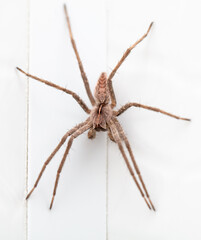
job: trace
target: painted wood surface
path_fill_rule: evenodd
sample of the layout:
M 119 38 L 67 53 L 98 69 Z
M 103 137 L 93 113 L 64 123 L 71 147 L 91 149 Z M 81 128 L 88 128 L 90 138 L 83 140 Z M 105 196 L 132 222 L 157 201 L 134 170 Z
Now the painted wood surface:
M 67 2 L 74 35 L 83 64 L 93 90 L 100 73 L 105 71 L 109 74 L 126 49 L 138 39 L 147 29 L 150 22 L 154 20 L 154 25 L 148 37 L 133 51 L 114 77 L 113 82 L 118 102 L 117 108 L 130 101 L 137 102 L 157 107 L 178 115 L 192 118 L 192 122 L 182 122 L 160 114 L 141 109 L 130 109 L 119 118 L 129 139 L 145 182 L 157 210 L 156 212 L 150 212 L 141 198 L 116 145 L 108 141 L 105 133 L 97 134 L 97 138 L 91 142 L 85 134 L 75 140 L 61 175 L 53 209 L 50 212 L 49 207 L 58 166 L 65 148 L 63 147 L 48 166 L 36 190 L 26 204 L 25 200 L 27 183 L 30 190 L 44 162 L 66 131 L 80 122 L 85 120 L 87 116 L 73 98 L 63 93 L 30 79 L 27 86 L 27 78 L 15 70 L 16 65 L 35 75 L 77 92 L 90 107 L 71 45 L 63 10 L 63 1 L 20 0 L 0 3 L 0 30 L 1 34 L 0 55 L 0 140 L 1 144 L 0 155 L 0 239 L 73 239 L 104 239 L 108 240 L 133 239 L 200 239 L 199 218 L 201 211 L 200 201 L 201 169 L 200 126 L 201 115 L 200 106 L 201 98 L 200 43 L 201 39 L 200 28 L 200 2 L 144 0 L 137 2 L 129 0 L 120 1 L 108 0 L 104 1 L 78 0 Z

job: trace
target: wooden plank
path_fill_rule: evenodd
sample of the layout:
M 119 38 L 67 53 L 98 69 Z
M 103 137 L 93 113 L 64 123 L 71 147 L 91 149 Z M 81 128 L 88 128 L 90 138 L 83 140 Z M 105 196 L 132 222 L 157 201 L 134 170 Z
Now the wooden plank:
M 28 40 L 27 21 L 27 0 L 20 0 L 18 1 L 4 1 L 0 3 L 0 30 L 1 34 L 0 47 L 0 117 L 0 147 L 0 204 L 0 239 L 14 240 L 19 239 L 25 239 L 25 203 L 24 199 L 25 187 L 25 174 L 26 152 L 26 86 L 27 82 L 25 77 L 17 73 L 16 68 L 17 65 L 23 66 L 27 69 L 27 44 Z
M 201 50 L 200 46 L 201 36 L 198 30 L 200 22 L 200 1 L 191 2 L 185 1 L 130 1 L 117 1 L 109 0 L 109 47 L 109 69 L 113 67 L 126 49 L 145 33 L 151 21 L 155 22 L 149 36 L 140 45 L 136 47 L 122 66 L 113 80 L 119 106 L 131 101 L 158 107 L 181 116 L 193 118 L 191 123 L 184 122 L 169 118 L 160 114 L 140 109 L 131 109 L 119 118 L 130 142 L 143 177 L 157 210 L 156 214 L 148 210 L 135 185 L 117 148 L 113 143 L 109 144 L 109 210 L 108 214 L 109 220 L 109 240 L 132 239 L 200 239 L 201 235 L 198 224 L 201 211 L 201 196 L 198 192 L 201 183 L 200 166 L 201 153 L 200 146 L 200 115 L 199 111 L 201 102 L 200 59 Z
M 49 211 L 49 206 L 52 195 L 57 169 L 65 149 L 64 146 L 47 168 L 37 188 L 29 200 L 29 239 L 92 239 L 104 239 L 105 235 L 105 172 L 106 150 L 106 138 L 104 134 L 98 134 L 97 139 L 92 141 L 87 139 L 87 133 L 75 140 L 61 175 L 53 209 Z M 74 53 L 71 46 L 63 9 L 63 1 L 35 1 L 31 2 L 31 10 L 30 67 L 31 73 L 77 92 L 90 107 L 84 88 Z M 85 120 L 87 116 L 72 97 L 42 84 L 31 80 L 30 87 L 30 121 L 29 144 L 29 189 L 32 187 L 41 168 L 43 163 L 68 129 Z M 93 90 L 100 74 L 106 67 L 105 7 L 103 2 L 83 1 L 68 2 L 68 8 L 73 31 L 83 64 Z

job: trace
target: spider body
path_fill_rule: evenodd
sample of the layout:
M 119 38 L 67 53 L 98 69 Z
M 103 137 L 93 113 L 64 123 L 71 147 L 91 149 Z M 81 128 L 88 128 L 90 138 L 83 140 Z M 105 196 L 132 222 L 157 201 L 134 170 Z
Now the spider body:
M 190 119 L 180 117 L 154 107 L 148 106 L 133 102 L 128 103 L 124 105 L 117 111 L 113 110 L 116 105 L 116 99 L 112 84 L 112 79 L 118 69 L 135 46 L 143 40 L 148 34 L 153 23 L 151 23 L 146 33 L 129 48 L 125 52 L 120 60 L 110 74 L 108 78 L 104 71 L 99 78 L 95 90 L 94 96 L 92 95 L 88 80 L 86 75 L 73 37 L 69 18 L 66 6 L 64 6 L 64 9 L 71 41 L 78 63 L 80 71 L 88 97 L 92 105 L 92 110 L 90 110 L 82 99 L 74 92 L 68 89 L 64 88 L 46 80 L 37 77 L 25 72 L 17 67 L 18 70 L 27 76 L 54 88 L 64 92 L 72 96 L 86 113 L 88 114 L 88 118 L 83 122 L 77 125 L 65 133 L 65 134 L 61 139 L 59 143 L 50 155 L 43 165 L 36 181 L 33 187 L 26 197 L 28 199 L 38 184 L 47 166 L 61 147 L 66 141 L 69 136 L 69 139 L 63 157 L 58 168 L 51 202 L 50 209 L 52 208 L 59 180 L 60 174 L 62 170 L 68 154 L 75 138 L 88 130 L 88 138 L 93 139 L 96 135 L 96 131 L 108 131 L 108 135 L 111 140 L 116 143 L 122 155 L 128 169 L 141 195 L 149 209 L 156 210 L 151 200 L 148 192 L 135 159 L 129 142 L 117 118 L 118 116 L 131 107 L 139 107 L 157 112 L 182 120 L 190 121 Z M 125 152 L 124 148 L 125 146 L 131 159 L 132 165 L 131 165 Z
M 107 78 L 105 73 L 102 73 L 99 79 L 95 89 L 95 95 L 94 93 L 95 99 L 95 105 L 90 114 L 91 121 L 93 122 L 93 128 L 97 130 L 98 131 L 103 129 L 103 131 L 107 129 L 107 125 L 108 121 L 112 118 L 112 109 L 110 103 L 109 105 L 110 100 L 109 91 L 108 92 L 107 82 Z

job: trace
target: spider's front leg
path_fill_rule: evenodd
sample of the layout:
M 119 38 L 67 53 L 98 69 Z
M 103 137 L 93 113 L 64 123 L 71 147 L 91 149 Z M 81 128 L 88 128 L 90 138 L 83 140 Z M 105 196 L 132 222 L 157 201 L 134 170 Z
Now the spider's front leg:
M 179 120 L 191 121 L 191 119 L 187 118 L 180 117 L 176 115 L 172 114 L 158 108 L 153 107 L 136 103 L 132 102 L 134 103 L 128 103 L 123 106 L 117 111 L 115 113 L 116 116 L 118 116 L 122 114 L 124 112 L 131 107 L 137 107 L 142 108 L 153 111 L 158 112 L 171 117 L 175 118 Z
M 150 23 L 152 24 L 150 24 L 148 29 L 146 33 L 139 39 L 130 47 L 129 47 L 123 55 L 122 57 L 110 74 L 108 78 L 108 86 L 109 90 L 112 103 L 111 104 L 111 105 L 113 109 L 116 105 L 116 99 L 115 94 L 114 92 L 112 83 L 112 79 L 117 71 L 121 65 L 125 60 L 133 49 L 145 38 L 146 38 L 153 24 L 153 22 Z
M 81 75 L 82 78 L 84 83 L 85 89 L 89 98 L 90 101 L 93 106 L 95 105 L 95 100 L 92 94 L 88 80 L 88 79 L 84 70 L 84 68 L 80 57 L 77 49 L 75 41 L 73 36 L 71 27 L 70 20 L 67 9 L 66 5 L 64 3 L 64 11 L 66 18 L 67 23 L 70 36 L 71 43 L 76 56 L 76 57 L 79 67 Z

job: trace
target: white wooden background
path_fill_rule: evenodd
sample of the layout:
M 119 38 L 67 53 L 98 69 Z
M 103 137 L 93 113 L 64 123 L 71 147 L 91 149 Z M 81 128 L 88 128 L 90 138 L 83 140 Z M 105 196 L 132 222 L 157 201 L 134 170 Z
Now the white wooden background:
M 150 0 L 133 1 L 129 0 L 120 1 L 110 0 L 76 0 L 67 2 L 74 35 L 88 77 L 93 90 L 101 71 L 110 72 L 125 50 L 143 34 L 151 21 L 155 22 L 148 38 L 136 48 L 121 67 L 113 80 L 119 107 L 129 101 L 133 101 L 157 107 L 182 116 L 193 118 L 191 123 L 179 121 L 156 113 L 137 109 L 131 109 L 119 118 L 127 134 L 143 176 L 157 210 L 156 212 L 149 211 L 141 198 L 135 185 L 115 144 L 110 142 L 104 133 L 98 134 L 95 140 L 89 141 L 86 134 L 76 139 L 74 143 L 61 175 L 53 210 L 49 209 L 56 173 L 64 148 L 58 153 L 47 168 L 37 188 L 27 203 L 25 199 L 27 189 L 31 189 L 43 163 L 67 130 L 85 119 L 86 115 L 75 101 L 69 96 L 49 87 L 27 78 L 15 70 L 16 65 L 33 74 L 75 91 L 89 104 L 70 42 L 63 10 L 63 0 L 30 0 L 6 1 L 0 0 L 0 161 L 0 239 L 13 240 L 23 239 L 36 240 L 42 239 L 99 240 L 145 239 L 184 240 L 201 238 L 200 224 L 201 204 L 201 136 L 201 78 L 200 61 L 201 51 L 200 16 L 201 4 L 199 0 L 190 1 L 168 0 L 170 1 Z

